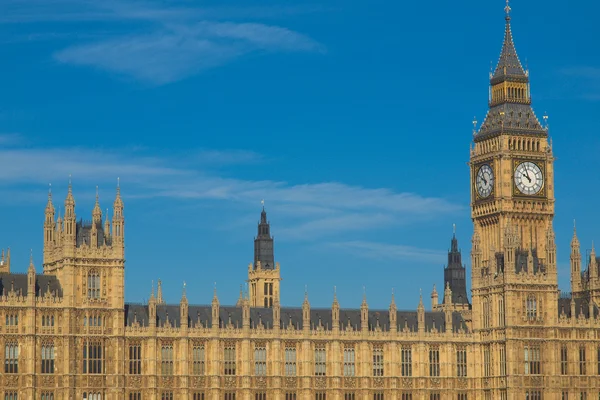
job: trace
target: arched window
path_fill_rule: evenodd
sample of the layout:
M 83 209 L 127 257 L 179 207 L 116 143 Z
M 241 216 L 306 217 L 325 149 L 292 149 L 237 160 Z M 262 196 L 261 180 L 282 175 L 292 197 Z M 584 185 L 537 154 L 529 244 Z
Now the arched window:
M 527 299 L 526 304 L 526 315 L 528 320 L 533 320 L 537 318 L 537 300 L 534 295 L 530 295 Z
M 91 271 L 88 275 L 88 298 L 93 299 L 99 299 L 100 297 L 100 275 L 99 273 L 95 271 Z
M 42 344 L 42 359 L 41 370 L 42 374 L 50 374 L 54 373 L 55 367 L 55 351 L 54 344 L 51 342 Z

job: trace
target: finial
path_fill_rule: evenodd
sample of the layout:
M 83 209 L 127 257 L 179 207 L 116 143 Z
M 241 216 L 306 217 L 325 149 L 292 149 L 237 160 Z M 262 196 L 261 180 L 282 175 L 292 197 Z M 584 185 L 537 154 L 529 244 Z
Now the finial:
M 96 203 L 98 203 L 99 199 L 99 188 L 97 184 L 96 186 Z
M 263 199 L 261 199 L 261 204 L 264 211 L 265 201 L 264 199 Z
M 309 299 L 308 298 L 308 294 L 307 285 L 305 285 L 305 300 Z
M 453 224 L 453 234 L 455 237 L 456 233 L 456 224 Z
M 473 136 L 477 135 L 476 134 L 477 129 L 476 129 L 478 121 L 477 120 L 475 116 L 472 122 L 473 126 Z
M 33 265 L 33 251 L 34 250 L 30 249 L 30 265 Z
M 337 302 L 337 289 L 335 285 L 334 286 L 334 302 Z
M 186 283 L 187 282 L 183 281 L 183 297 L 187 296 L 186 295 Z
M 49 184 L 48 197 L 50 201 L 52 197 L 52 185 L 50 182 Z
M 73 175 L 69 174 L 68 185 L 68 193 L 71 194 L 72 192 L 72 176 Z
M 510 13 L 512 9 L 511 8 L 509 2 L 510 4 L 510 0 L 506 0 L 506 6 L 504 10 L 505 10 L 506 15 L 506 19 L 509 20 L 510 20 Z
M 573 219 L 573 226 L 574 234 L 576 234 L 576 221 L 577 220 Z
M 217 295 L 217 284 L 218 283 L 214 282 L 214 296 L 216 299 Z
M 154 297 L 154 280 L 152 280 L 151 287 L 151 297 Z
M 363 301 L 366 301 L 366 288 L 363 284 Z
M 549 117 L 548 116 L 547 112 L 545 112 L 543 118 L 545 127 L 544 125 L 544 127 L 547 131 L 549 127 L 548 122 Z

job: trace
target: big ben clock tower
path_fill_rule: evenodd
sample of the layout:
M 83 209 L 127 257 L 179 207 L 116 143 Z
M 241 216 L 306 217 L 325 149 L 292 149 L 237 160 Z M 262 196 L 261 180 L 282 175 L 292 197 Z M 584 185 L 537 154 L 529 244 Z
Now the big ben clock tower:
M 475 130 L 470 154 L 471 206 L 474 229 L 472 255 L 473 328 L 482 334 L 504 338 L 497 347 L 486 345 L 484 351 L 502 360 L 519 341 L 512 341 L 507 328 L 512 327 L 511 333 L 552 322 L 557 318 L 556 306 L 558 290 L 556 268 L 555 239 L 552 224 L 554 209 L 553 156 L 547 128 L 540 123 L 531 106 L 529 72 L 524 69 L 517 55 L 511 30 L 510 6 L 506 7 L 504 42 L 497 67 L 490 75 L 489 111 L 479 130 Z
M 489 259 L 491 253 L 504 251 L 505 229 L 509 226 L 519 238 L 519 246 L 525 249 L 532 249 L 541 257 L 545 252 L 545 240 L 554 215 L 553 158 L 546 128 L 542 127 L 531 106 L 529 72 L 523 68 L 515 50 L 510 23 L 510 6 L 506 7 L 506 25 L 504 43 L 496 70 L 490 74 L 490 87 L 489 110 L 479 130 L 474 132 L 474 145 L 471 150 L 470 166 L 471 172 L 471 204 L 474 227 L 479 236 L 482 260 Z

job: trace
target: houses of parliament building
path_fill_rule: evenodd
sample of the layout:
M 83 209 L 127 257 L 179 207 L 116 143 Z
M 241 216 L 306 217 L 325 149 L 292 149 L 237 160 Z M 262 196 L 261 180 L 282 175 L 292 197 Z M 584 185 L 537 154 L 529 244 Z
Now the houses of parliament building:
M 312 308 L 307 295 L 298 308 L 280 305 L 281 267 L 275 260 L 269 222 L 263 208 L 255 239 L 254 260 L 248 267 L 248 289 L 233 306 L 220 305 L 216 289 L 210 306 L 189 305 L 184 288 L 180 302 L 168 305 L 163 299 L 160 283 L 145 305 L 124 302 L 125 247 L 125 208 L 118 187 L 111 219 L 101 211 L 97 198 L 90 221 L 77 219 L 71 184 L 64 203 L 64 215 L 56 215 L 51 193 L 45 210 L 43 266 L 29 265 L 26 273 L 13 273 L 9 250 L 0 254 L 0 400 L 406 400 L 590 400 L 600 398 L 600 259 L 592 248 L 591 256 L 582 258 L 576 231 L 570 245 L 571 293 L 561 295 L 558 288 L 555 237 L 552 225 L 555 207 L 553 153 L 546 124 L 540 123 L 531 106 L 529 75 L 517 57 L 512 35 L 510 9 L 507 5 L 504 42 L 496 69 L 490 75 L 489 112 L 474 134 L 470 150 L 471 209 L 474 227 L 471 255 L 471 294 L 466 291 L 466 272 L 455 236 L 452 240 L 444 275 L 445 287 L 431 293 L 431 307 L 421 297 L 415 311 L 399 311 L 392 295 L 388 310 L 372 310 L 364 297 L 359 309 L 344 309 L 333 295 L 331 308 Z

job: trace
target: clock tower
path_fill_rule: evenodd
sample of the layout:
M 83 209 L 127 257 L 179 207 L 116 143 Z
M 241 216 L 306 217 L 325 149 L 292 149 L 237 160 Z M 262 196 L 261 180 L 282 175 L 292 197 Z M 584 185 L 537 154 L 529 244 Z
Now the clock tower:
M 479 130 L 475 130 L 470 157 L 471 181 L 471 205 L 475 231 L 478 233 L 483 260 L 489 260 L 490 254 L 504 251 L 504 234 L 507 227 L 511 227 L 519 237 L 518 245 L 524 249 L 531 249 L 541 257 L 545 251 L 545 239 L 554 215 L 553 156 L 547 128 L 541 125 L 532 108 L 529 78 L 529 72 L 524 69 L 517 55 L 511 30 L 510 6 L 506 10 L 505 37 L 499 61 L 495 71 L 490 73 L 489 111 Z
M 506 5 L 504 42 L 496 69 L 490 73 L 489 111 L 479 129 L 475 129 L 470 153 L 471 211 L 474 228 L 472 256 L 473 329 L 483 334 L 494 332 L 506 341 L 486 349 L 492 357 L 507 358 L 505 352 L 510 350 L 510 337 L 505 329 L 509 327 L 520 329 L 551 322 L 557 318 L 556 306 L 558 292 L 554 233 L 552 227 L 554 212 L 554 196 L 553 155 L 547 127 L 542 125 L 532 109 L 529 72 L 523 68 L 516 51 L 511 28 L 510 6 Z M 505 303 L 517 306 L 505 308 Z

